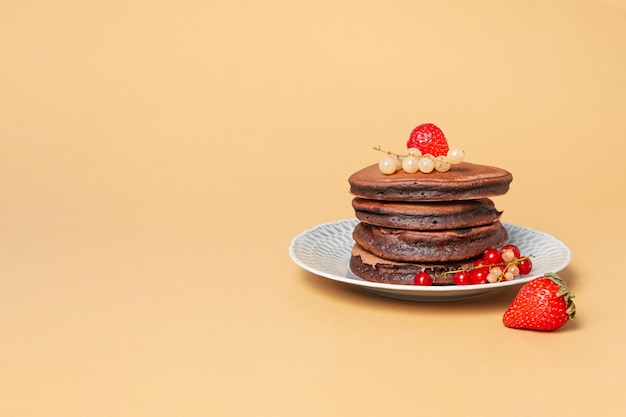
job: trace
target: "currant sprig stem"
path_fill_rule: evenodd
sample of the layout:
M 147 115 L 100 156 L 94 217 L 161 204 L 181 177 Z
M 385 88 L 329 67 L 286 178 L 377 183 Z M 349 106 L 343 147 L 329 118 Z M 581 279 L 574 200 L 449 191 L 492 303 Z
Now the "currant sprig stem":
M 450 274 L 455 274 L 458 272 L 471 272 L 477 269 L 482 268 L 489 268 L 499 266 L 498 264 L 494 265 L 485 264 L 481 264 L 477 266 L 470 266 L 469 268 L 457 269 L 450 271 L 446 271 L 442 272 L 437 276 L 442 276 Z M 522 256 L 504 264 L 503 271 L 506 271 L 510 267 L 518 264 L 523 261 L 527 259 L 534 258 L 536 255 L 529 255 L 527 256 Z
M 387 154 L 389 156 L 406 157 L 413 154 L 399 154 L 383 149 L 380 145 L 376 147 L 373 147 L 373 149 Z M 420 155 L 413 155 L 416 156 L 422 156 Z
M 490 265 L 482 264 L 479 266 L 473 266 L 468 268 L 462 269 L 457 270 L 445 271 L 439 274 L 440 275 L 453 274 L 459 272 L 470 272 L 476 269 L 486 267 L 493 266 L 497 266 L 495 265 Z M 527 256 L 523 256 L 507 263 L 505 265 L 505 269 L 506 269 L 511 266 L 516 265 L 523 261 L 523 260 L 532 258 L 535 256 L 533 255 L 529 255 Z

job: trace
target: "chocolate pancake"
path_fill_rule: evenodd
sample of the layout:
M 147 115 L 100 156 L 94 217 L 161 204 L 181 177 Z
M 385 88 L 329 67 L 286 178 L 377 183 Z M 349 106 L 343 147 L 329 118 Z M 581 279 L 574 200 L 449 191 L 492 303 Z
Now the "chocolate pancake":
M 353 239 L 364 249 L 384 259 L 402 262 L 449 262 L 473 258 L 483 254 L 485 250 L 503 245 L 508 237 L 507 231 L 499 220 L 491 224 L 468 228 L 437 231 L 420 231 L 380 227 L 361 222 L 357 224 L 353 232 Z
M 497 211 L 492 200 L 484 199 L 449 202 L 429 202 L 425 203 L 419 202 L 406 203 L 370 200 L 357 197 L 353 199 L 352 204 L 357 218 L 363 222 L 374 225 L 392 228 L 415 230 L 441 230 L 473 227 L 493 223 L 499 220 L 501 212 Z
M 380 258 L 355 244 L 353 247 L 350 262 L 350 269 L 356 275 L 366 280 L 375 282 L 395 284 L 413 285 L 415 275 L 420 272 L 426 272 L 430 274 L 433 279 L 433 285 L 447 285 L 454 284 L 454 273 L 443 274 L 446 272 L 470 268 L 473 264 L 473 260 L 469 260 L 449 263 L 408 263 L 396 262 Z
M 512 174 L 502 169 L 494 167 L 463 162 L 457 165 L 453 165 L 449 171 L 444 173 L 435 171 L 425 174 L 420 172 L 411 174 L 399 170 L 390 175 L 381 173 L 377 164 L 369 166 L 349 176 L 350 192 L 356 196 L 369 199 L 388 201 L 446 201 L 480 199 L 504 194 L 508 191 L 512 178 Z

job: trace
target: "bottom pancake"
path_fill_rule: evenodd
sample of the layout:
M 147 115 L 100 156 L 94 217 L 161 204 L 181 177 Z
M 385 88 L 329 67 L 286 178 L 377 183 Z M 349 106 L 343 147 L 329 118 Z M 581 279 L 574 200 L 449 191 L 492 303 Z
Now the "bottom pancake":
M 454 273 L 445 273 L 448 272 L 471 268 L 475 259 L 454 262 L 426 263 L 413 263 L 397 262 L 383 259 L 365 250 L 356 243 L 353 247 L 350 262 L 350 269 L 355 275 L 368 281 L 383 283 L 406 285 L 413 285 L 414 281 L 415 275 L 421 272 L 426 272 L 430 274 L 433 279 L 433 285 L 450 285 L 454 284 Z

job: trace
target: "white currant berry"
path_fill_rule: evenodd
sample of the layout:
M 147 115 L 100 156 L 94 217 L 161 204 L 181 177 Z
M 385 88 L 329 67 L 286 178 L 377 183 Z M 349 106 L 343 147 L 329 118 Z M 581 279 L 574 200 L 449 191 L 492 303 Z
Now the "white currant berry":
M 419 171 L 423 172 L 424 173 L 428 173 L 432 172 L 435 166 L 435 165 L 432 159 L 428 156 L 420 159 L 418 163 Z
M 503 274 L 503 278 L 505 281 L 509 281 L 513 280 L 515 275 L 514 275 L 508 271 Z
M 451 165 L 444 157 L 440 156 L 434 160 L 434 167 L 436 171 L 441 172 L 447 172 L 451 167 Z
M 462 162 L 464 158 L 465 155 L 463 150 L 459 147 L 450 147 L 447 153 L 447 157 L 448 159 L 451 164 L 457 164 Z
M 387 155 L 380 160 L 379 165 L 379 170 L 383 173 L 389 175 L 389 174 L 393 174 L 396 170 L 397 167 L 396 162 L 396 158 L 392 157 L 391 155 Z
M 419 161 L 418 160 L 415 156 L 410 155 L 406 157 L 405 157 L 402 162 L 402 168 L 405 172 L 410 174 L 418 171 L 418 165 Z
M 497 282 L 501 277 L 503 273 L 503 272 L 501 268 L 496 266 L 491 268 L 487 276 L 487 281 L 491 282 L 492 283 Z
M 504 249 L 501 254 L 503 261 L 508 262 L 510 262 L 515 259 L 515 255 L 512 249 Z
M 518 267 L 516 265 L 512 265 L 508 267 L 506 272 L 509 273 L 510 273 L 514 276 L 520 275 L 519 274 L 520 272 Z
M 415 156 L 421 156 L 422 154 L 422 152 L 417 148 L 409 148 L 408 147 L 407 152 L 410 156 L 411 154 Z

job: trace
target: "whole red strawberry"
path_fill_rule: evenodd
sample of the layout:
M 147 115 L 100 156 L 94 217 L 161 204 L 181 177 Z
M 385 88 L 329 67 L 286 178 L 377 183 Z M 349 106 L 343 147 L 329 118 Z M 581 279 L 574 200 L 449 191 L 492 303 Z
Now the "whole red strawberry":
M 448 154 L 449 147 L 446 139 L 440 128 L 435 125 L 430 123 L 418 125 L 412 132 L 409 139 L 407 142 L 407 148 L 416 148 L 420 150 L 423 155 L 430 154 L 436 157 Z
M 504 325 L 511 328 L 545 331 L 552 331 L 558 329 L 575 316 L 575 305 L 572 299 L 574 295 L 569 292 L 563 280 L 557 274 L 549 273 L 525 284 L 520 290 L 504 314 L 503 319 Z

